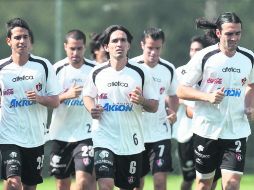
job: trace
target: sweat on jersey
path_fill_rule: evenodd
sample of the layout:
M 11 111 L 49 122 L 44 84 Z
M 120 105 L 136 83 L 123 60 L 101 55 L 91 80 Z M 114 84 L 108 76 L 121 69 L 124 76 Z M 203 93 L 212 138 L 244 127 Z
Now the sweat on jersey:
M 90 138 L 91 138 L 91 131 L 92 119 L 90 114 L 84 106 L 82 93 L 78 98 L 64 100 L 59 106 L 59 107 L 54 109 L 53 111 L 49 134 L 51 140 L 58 140 L 68 142 L 75 142 Z M 91 70 L 95 65 L 89 59 L 84 59 L 84 63 L 79 69 L 75 68 L 69 63 L 68 58 L 66 58 L 54 64 L 54 69 L 55 69 L 58 81 L 59 81 L 62 92 L 64 92 L 74 85 L 79 86 L 84 86 L 84 83 L 88 75 Z
M 145 143 L 157 142 L 163 140 L 167 139 L 171 139 L 171 127 L 169 121 L 166 117 L 167 117 L 165 106 L 165 100 L 166 96 L 172 96 L 176 95 L 176 91 L 177 83 L 175 73 L 175 68 L 173 64 L 167 61 L 160 58 L 159 62 L 156 66 L 152 68 L 145 64 L 144 65 L 144 60 L 143 55 L 130 59 L 130 63 L 134 62 L 138 62 L 138 64 L 141 64 L 149 70 L 156 85 L 157 89 L 156 91 L 159 95 L 159 106 L 157 112 L 153 113 L 143 112 L 144 135 Z
M 195 112 L 193 120 L 193 132 L 198 135 L 206 138 L 215 139 L 221 138 L 222 139 L 234 139 L 246 137 L 251 134 L 249 123 L 247 117 L 244 112 L 244 108 L 245 90 L 247 85 L 254 83 L 254 72 L 253 65 L 254 55 L 252 51 L 242 47 L 238 47 L 234 56 L 230 57 L 227 56 L 219 50 L 218 44 L 215 44 L 197 52 L 187 65 L 189 69 L 180 83 L 186 86 L 192 86 L 199 83 L 199 90 L 207 93 L 211 93 L 223 87 L 225 96 L 220 104 L 212 104 L 208 102 L 200 101 L 196 101 L 195 106 Z
M 83 93 L 84 96 L 88 96 L 93 98 L 97 98 L 98 103 L 104 108 L 100 119 L 93 122 L 93 139 L 94 147 L 101 147 L 109 149 L 118 155 L 130 155 L 139 153 L 144 150 L 144 143 L 142 127 L 142 106 L 134 104 L 130 101 L 130 94 L 136 87 L 140 87 L 143 91 L 143 96 L 147 99 L 151 99 L 158 100 L 158 96 L 155 92 L 155 85 L 148 71 L 142 66 L 137 66 L 127 63 L 123 70 L 117 71 L 110 66 L 109 62 L 104 63 L 104 64 L 96 66 L 89 75 L 87 82 L 85 83 L 85 87 Z
M 35 90 L 38 95 L 43 96 L 47 96 L 58 95 L 60 91 L 54 70 L 50 62 L 47 60 L 38 56 L 30 55 L 28 62 L 20 67 L 18 64 L 13 63 L 11 57 L 1 60 L 0 61 L 0 78 L 1 100 L 0 132 L 0 144 L 14 144 L 19 146 L 28 148 L 40 146 L 40 145 L 44 144 L 44 136 L 47 132 L 47 107 L 35 102 L 28 100 L 25 92 L 31 90 Z

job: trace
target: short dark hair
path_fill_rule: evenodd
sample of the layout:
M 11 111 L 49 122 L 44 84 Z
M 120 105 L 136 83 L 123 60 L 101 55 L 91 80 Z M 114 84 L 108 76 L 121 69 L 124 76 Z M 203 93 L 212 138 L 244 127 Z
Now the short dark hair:
M 33 33 L 26 21 L 20 18 L 14 18 L 8 21 L 7 22 L 6 24 L 7 34 L 6 34 L 8 38 L 11 38 L 12 33 L 11 30 L 16 27 L 20 27 L 25 29 L 27 30 L 29 35 L 31 39 L 31 43 L 33 44 L 34 42 L 34 38 Z
M 222 30 L 222 24 L 227 23 L 236 23 L 236 24 L 240 23 L 242 28 L 242 22 L 238 16 L 233 12 L 227 12 L 220 14 L 216 21 L 209 21 L 204 18 L 200 18 L 196 19 L 196 24 L 197 28 L 206 29 L 208 29 L 207 35 L 210 35 L 210 37 L 216 39 L 214 40 L 218 41 L 218 37 L 216 35 L 216 29 Z
M 86 43 L 86 36 L 81 30 L 75 29 L 71 29 L 73 30 L 68 31 L 66 35 L 65 36 L 65 43 L 67 43 L 69 38 L 71 38 L 77 40 L 83 40 L 84 46 Z
M 119 25 L 112 25 L 108 27 L 107 27 L 103 33 L 102 33 L 101 37 L 101 41 L 102 45 L 108 44 L 109 42 L 110 37 L 113 32 L 117 30 L 123 31 L 126 35 L 127 36 L 127 40 L 131 45 L 131 42 L 133 38 L 133 37 L 129 31 L 123 26 Z
M 101 40 L 101 33 L 97 34 L 98 33 L 92 33 L 90 36 L 91 40 L 89 45 L 90 47 L 90 51 L 94 59 L 96 58 L 95 51 L 100 49 L 102 45 Z
M 152 27 L 149 28 L 145 29 L 142 36 L 142 41 L 145 42 L 145 39 L 149 37 L 153 39 L 153 40 L 157 40 L 161 39 L 164 44 L 165 39 L 165 35 L 163 31 L 161 30 L 163 29 Z

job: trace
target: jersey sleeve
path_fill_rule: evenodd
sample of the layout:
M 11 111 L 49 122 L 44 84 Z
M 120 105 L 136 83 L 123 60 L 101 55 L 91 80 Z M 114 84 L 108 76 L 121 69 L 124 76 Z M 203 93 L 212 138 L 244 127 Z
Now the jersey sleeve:
M 189 62 L 184 66 L 185 70 L 186 73 L 180 77 L 179 83 L 186 86 L 193 86 L 199 82 L 201 79 L 202 81 L 202 53 L 201 55 L 198 51 Z
M 178 83 L 177 80 L 176 74 L 176 70 L 174 69 L 172 81 L 171 81 L 167 90 L 167 95 L 172 96 L 176 95 L 176 91 Z
M 94 98 L 96 98 L 98 92 L 97 91 L 96 84 L 95 86 L 95 81 L 93 81 L 93 76 L 92 78 L 94 70 L 93 68 L 92 70 L 89 74 L 84 83 L 83 90 L 83 96 L 88 96 Z
M 61 91 L 61 90 L 58 80 L 56 76 L 55 71 L 53 67 L 50 62 L 47 62 L 48 72 L 48 77 L 46 87 L 46 91 L 47 95 L 58 95 Z
M 159 90 L 157 90 L 158 87 L 154 81 L 151 74 L 148 70 L 143 67 L 143 70 L 145 74 L 145 77 L 143 91 L 143 95 L 146 99 L 150 99 L 159 100 Z

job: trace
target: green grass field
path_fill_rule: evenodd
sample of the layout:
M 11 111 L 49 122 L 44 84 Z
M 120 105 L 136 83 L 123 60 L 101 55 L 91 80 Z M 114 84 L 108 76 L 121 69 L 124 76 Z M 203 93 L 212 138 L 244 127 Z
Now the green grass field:
M 181 176 L 173 175 L 171 176 L 169 176 L 167 182 L 167 188 L 170 190 L 179 190 L 180 188 Z M 244 175 L 242 179 L 241 186 L 240 190 L 253 190 L 254 184 L 254 175 Z M 38 184 L 37 190 L 53 190 L 55 189 L 55 185 L 54 178 L 50 177 L 52 178 L 45 178 L 43 183 L 39 185 Z M 146 177 L 144 190 L 153 190 L 153 186 L 152 177 L 149 175 Z M 216 189 L 217 190 L 221 190 L 220 185 L 218 185 Z M 0 185 L 0 189 L 3 189 L 2 184 L 1 182 Z M 217 183 L 220 184 L 220 181 Z

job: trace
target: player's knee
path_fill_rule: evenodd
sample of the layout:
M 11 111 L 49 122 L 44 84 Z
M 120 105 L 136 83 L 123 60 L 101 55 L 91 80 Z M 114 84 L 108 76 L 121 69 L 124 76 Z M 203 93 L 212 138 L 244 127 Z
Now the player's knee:
M 7 189 L 10 190 L 21 190 L 22 188 L 21 180 L 20 177 L 16 176 L 8 178 L 6 182 L 7 186 Z
M 239 181 L 235 179 L 232 179 L 228 181 L 225 183 L 225 185 L 224 189 L 227 190 L 232 190 L 239 189 L 240 185 L 240 182 Z

